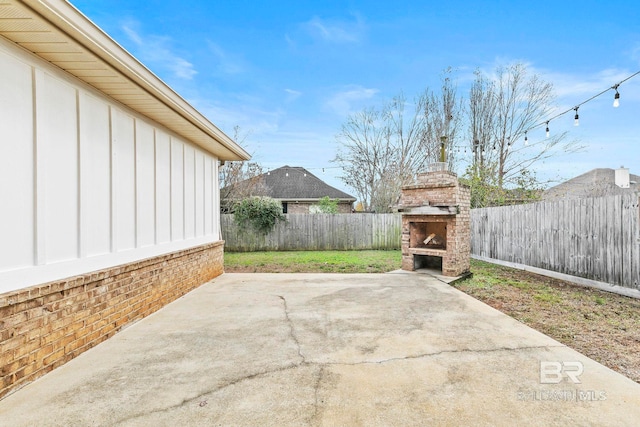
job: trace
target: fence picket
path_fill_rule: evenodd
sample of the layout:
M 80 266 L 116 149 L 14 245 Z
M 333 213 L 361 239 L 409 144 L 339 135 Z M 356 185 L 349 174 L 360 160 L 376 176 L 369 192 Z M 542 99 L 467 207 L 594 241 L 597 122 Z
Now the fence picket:
M 265 236 L 258 235 L 253 232 L 242 232 L 233 220 L 233 215 L 221 215 L 221 225 L 223 238 L 225 242 L 225 250 L 230 251 L 299 250 L 363 250 L 367 249 L 386 250 L 400 249 L 401 239 L 401 214 L 288 214 L 286 223 L 278 223 L 273 231 Z
M 535 203 L 524 206 L 512 206 L 476 209 L 471 210 L 471 236 L 472 254 L 517 263 L 640 290 L 640 201 L 637 195 L 631 195 Z

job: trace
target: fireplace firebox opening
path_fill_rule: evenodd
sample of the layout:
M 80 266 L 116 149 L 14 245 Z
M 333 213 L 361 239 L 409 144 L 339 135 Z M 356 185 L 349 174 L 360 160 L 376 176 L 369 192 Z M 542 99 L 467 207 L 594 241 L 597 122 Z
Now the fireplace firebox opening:
M 447 222 L 410 222 L 410 248 L 422 248 L 446 250 Z

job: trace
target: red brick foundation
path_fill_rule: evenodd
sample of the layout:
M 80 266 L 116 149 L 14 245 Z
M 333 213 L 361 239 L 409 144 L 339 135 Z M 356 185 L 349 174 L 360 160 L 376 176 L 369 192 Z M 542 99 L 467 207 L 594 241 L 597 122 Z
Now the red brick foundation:
M 223 257 L 224 241 L 217 242 L 140 261 L 15 291 L 0 295 L 0 398 L 56 368 L 110 337 L 126 326 L 147 316 L 199 286 L 223 273 Z

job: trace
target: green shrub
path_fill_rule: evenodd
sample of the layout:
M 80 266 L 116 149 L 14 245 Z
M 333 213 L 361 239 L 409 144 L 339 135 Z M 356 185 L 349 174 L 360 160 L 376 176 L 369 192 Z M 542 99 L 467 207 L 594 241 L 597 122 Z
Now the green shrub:
M 332 199 L 328 196 L 323 196 L 325 197 L 320 198 L 318 202 L 317 207 L 318 212 L 316 213 L 334 214 L 338 213 L 338 205 L 339 199 Z
M 268 234 L 275 226 L 277 222 L 287 220 L 282 211 L 282 206 L 278 201 L 269 197 L 259 196 L 255 196 L 244 199 L 236 204 L 234 208 L 234 220 L 241 229 L 253 228 L 256 232 L 263 234 Z

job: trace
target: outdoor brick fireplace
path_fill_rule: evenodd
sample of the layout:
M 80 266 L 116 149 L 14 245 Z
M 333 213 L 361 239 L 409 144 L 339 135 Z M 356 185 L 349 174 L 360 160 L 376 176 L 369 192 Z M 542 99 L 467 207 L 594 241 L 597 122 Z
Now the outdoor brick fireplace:
M 412 271 L 424 268 L 441 270 L 444 276 L 458 276 L 468 273 L 470 269 L 470 193 L 469 188 L 459 183 L 455 173 L 439 170 L 418 174 L 414 184 L 403 187 L 397 208 L 402 215 L 402 269 Z

